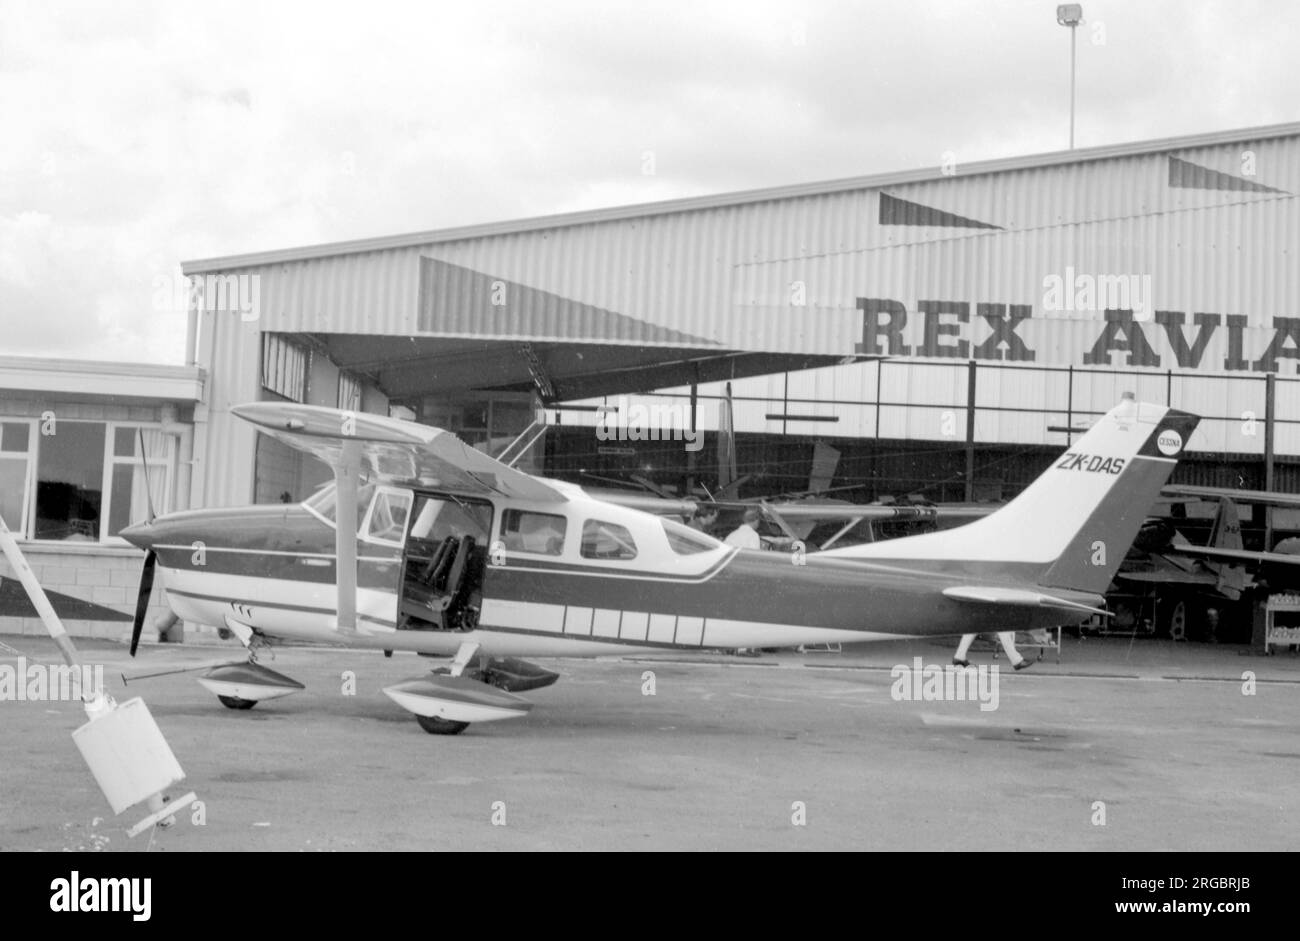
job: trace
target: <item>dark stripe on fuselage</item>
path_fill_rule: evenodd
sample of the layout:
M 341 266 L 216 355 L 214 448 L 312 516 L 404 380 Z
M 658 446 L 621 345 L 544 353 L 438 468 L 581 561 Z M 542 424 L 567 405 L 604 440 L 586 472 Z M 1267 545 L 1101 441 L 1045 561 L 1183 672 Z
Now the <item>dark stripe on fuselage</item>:
M 743 550 L 735 554 L 711 580 L 693 583 L 588 576 L 574 572 L 531 570 L 509 566 L 489 569 L 483 595 L 492 599 L 754 622 L 902 634 L 949 634 L 970 631 L 1025 629 L 1081 620 L 1058 610 L 971 606 L 941 596 L 942 588 L 969 582 L 964 576 L 917 570 L 909 561 L 892 568 L 885 559 L 869 563 L 807 556 L 803 565 L 795 565 L 787 554 Z M 999 580 L 987 578 L 987 562 L 981 584 L 997 584 Z M 1024 582 L 1007 582 L 1024 588 Z
M 336 616 L 336 608 L 267 601 L 260 598 L 243 598 L 232 601 L 228 596 L 218 596 L 171 588 L 167 588 L 167 593 L 198 601 L 221 603 L 230 607 L 231 618 L 242 623 L 248 618 L 235 608 L 236 601 L 253 609 L 260 607 L 281 610 L 287 610 L 319 615 Z M 395 623 L 391 620 L 358 613 L 358 621 L 366 621 L 391 628 L 395 628 Z M 251 620 L 257 621 L 255 615 Z
M 707 568 L 697 573 L 688 573 L 637 568 L 628 564 L 606 565 L 566 562 L 543 559 L 523 558 L 519 556 L 510 557 L 503 565 L 489 567 L 493 571 L 511 569 L 536 573 L 615 577 L 625 579 L 645 579 L 676 582 L 697 582 L 709 579 L 726 565 L 739 550 L 732 549 Z
M 148 537 L 162 567 L 217 574 L 289 580 L 331 585 L 336 583 L 335 530 L 298 504 L 177 513 L 156 521 Z M 358 546 L 358 588 L 395 590 L 402 561 L 400 548 L 359 541 Z
M 193 549 L 165 547 L 157 548 L 159 564 L 164 567 L 212 574 L 262 578 L 332 585 L 336 584 L 336 561 L 334 557 L 308 553 L 300 555 L 245 551 L 233 552 L 210 547 L 204 551 L 202 564 L 196 564 Z M 400 555 L 394 554 L 393 558 L 378 562 L 371 558 L 359 558 L 357 582 L 359 588 L 393 591 L 397 585 L 402 563 Z

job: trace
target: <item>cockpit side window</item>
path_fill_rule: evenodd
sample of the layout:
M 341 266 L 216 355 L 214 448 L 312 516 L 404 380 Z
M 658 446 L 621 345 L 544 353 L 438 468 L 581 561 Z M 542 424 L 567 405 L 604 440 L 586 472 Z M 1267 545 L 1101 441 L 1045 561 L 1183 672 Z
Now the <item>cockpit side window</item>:
M 514 509 L 505 511 L 502 516 L 501 538 L 507 552 L 513 551 L 556 556 L 563 554 L 567 519 L 563 515 L 547 514 Z
M 628 560 L 637 557 L 637 548 L 634 540 L 628 529 L 618 524 L 592 519 L 585 522 L 583 527 L 581 553 L 583 558 L 602 560 Z

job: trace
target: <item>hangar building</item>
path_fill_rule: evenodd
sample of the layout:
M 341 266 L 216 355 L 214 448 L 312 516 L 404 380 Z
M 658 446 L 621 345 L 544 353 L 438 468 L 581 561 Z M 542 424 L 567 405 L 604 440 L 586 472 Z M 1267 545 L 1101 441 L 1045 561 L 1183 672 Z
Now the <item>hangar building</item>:
M 551 414 L 565 431 L 547 454 L 548 469 L 606 468 L 612 459 L 646 469 L 640 454 L 603 459 L 592 432 L 593 406 L 628 392 L 653 393 L 637 400 L 686 407 L 695 385 L 698 428 L 717 429 L 722 380 L 733 380 L 734 421 L 743 455 L 779 469 L 768 483 L 796 484 L 810 458 L 782 450 L 782 442 L 828 439 L 847 456 L 840 471 L 875 495 L 910 477 L 933 479 L 936 499 L 1004 498 L 1033 476 L 1071 428 L 1108 409 L 1126 390 L 1205 415 L 1182 479 L 1202 483 L 1291 484 L 1300 449 L 1300 264 L 1300 123 L 850 179 L 189 262 L 183 272 L 204 289 L 193 319 L 191 359 L 208 374 L 207 400 L 196 409 L 194 504 L 214 506 L 303 495 L 319 477 L 231 416 L 231 405 L 268 396 L 381 411 L 394 404 L 489 448 L 526 427 L 535 406 L 570 405 Z
M 401 414 L 445 428 L 494 453 L 546 409 L 555 428 L 531 466 L 551 473 L 644 474 L 669 483 L 688 476 L 714 486 L 713 448 L 686 454 L 679 441 L 604 447 L 596 422 L 626 422 L 640 405 L 713 434 L 730 422 L 750 494 L 804 489 L 828 443 L 840 454 L 833 481 L 863 500 L 918 487 L 934 500 L 1006 499 L 1036 475 L 1079 427 L 1130 392 L 1206 416 L 1176 473 L 1185 482 L 1300 491 L 1300 124 L 1288 124 L 808 184 L 186 262 L 182 269 L 193 287 L 186 366 L 113 368 L 45 363 L 0 362 L 0 461 L 5 511 L 45 566 L 62 572 L 67 558 L 109 572 L 77 592 L 129 612 L 129 576 L 110 571 L 134 551 L 120 542 L 112 518 L 92 525 L 90 507 L 109 515 L 140 510 L 139 455 L 159 456 L 158 510 L 302 499 L 326 471 L 256 432 L 232 415 L 230 407 L 260 398 Z M 98 480 L 68 481 L 40 427 L 48 398 L 65 403 L 61 414 L 98 454 Z M 735 406 L 721 407 L 728 382 Z

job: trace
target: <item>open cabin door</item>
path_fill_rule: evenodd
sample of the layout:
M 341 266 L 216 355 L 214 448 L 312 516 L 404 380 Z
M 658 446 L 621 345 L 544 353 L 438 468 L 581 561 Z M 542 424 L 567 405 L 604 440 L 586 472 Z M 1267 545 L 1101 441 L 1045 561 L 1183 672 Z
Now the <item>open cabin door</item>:
M 397 617 L 398 629 L 469 631 L 477 625 L 482 603 L 482 587 L 487 568 L 493 510 L 490 502 L 437 493 L 417 493 L 403 552 L 403 567 Z

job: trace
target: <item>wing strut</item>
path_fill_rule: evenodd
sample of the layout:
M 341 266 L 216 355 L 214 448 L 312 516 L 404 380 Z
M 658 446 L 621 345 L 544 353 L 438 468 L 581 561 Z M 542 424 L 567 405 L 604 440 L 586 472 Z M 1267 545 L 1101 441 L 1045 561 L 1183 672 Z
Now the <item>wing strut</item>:
M 361 443 L 354 439 L 343 439 L 338 461 L 332 465 L 337 488 L 336 541 L 337 629 L 340 633 L 352 633 L 356 631 L 357 531 L 359 518 L 357 500 L 360 476 Z

